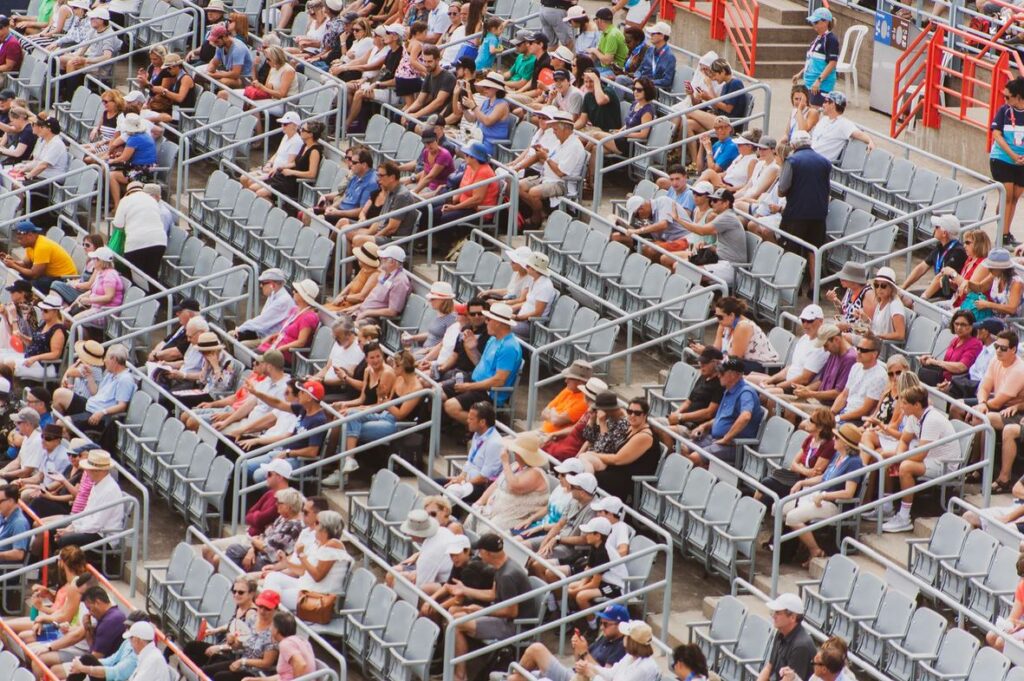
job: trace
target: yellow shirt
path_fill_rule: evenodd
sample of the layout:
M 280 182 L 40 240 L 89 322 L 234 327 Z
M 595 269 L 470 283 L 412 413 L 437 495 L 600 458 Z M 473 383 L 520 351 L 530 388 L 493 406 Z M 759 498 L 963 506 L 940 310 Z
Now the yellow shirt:
M 45 277 L 57 277 L 74 276 L 78 274 L 77 268 L 70 256 L 60 245 L 44 236 L 39 236 L 33 247 L 26 248 L 26 257 L 31 261 L 33 265 L 46 264 Z
M 566 415 L 570 418 L 572 423 L 577 422 L 583 415 L 587 409 L 586 401 L 584 395 L 578 390 L 574 392 L 565 387 L 546 407 L 550 409 Z M 542 431 L 549 433 L 561 429 L 548 421 L 544 421 L 542 425 Z

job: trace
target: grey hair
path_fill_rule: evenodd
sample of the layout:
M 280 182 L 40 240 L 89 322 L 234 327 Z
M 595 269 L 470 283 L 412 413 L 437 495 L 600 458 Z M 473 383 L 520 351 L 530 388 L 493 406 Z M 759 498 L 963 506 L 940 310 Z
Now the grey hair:
M 301 494 L 296 490 L 292 488 L 285 488 L 276 492 L 275 497 L 276 501 L 286 505 L 293 510 L 296 515 L 301 513 L 302 507 L 304 500 Z
M 320 526 L 327 534 L 329 539 L 336 539 L 340 538 L 345 529 L 345 524 L 343 518 L 338 512 L 330 510 L 327 510 L 317 513 L 317 520 Z
M 906 369 L 911 368 L 908 359 L 904 356 L 900 354 L 893 354 L 886 362 L 886 368 L 893 368 L 897 366 L 900 366 Z
M 123 365 L 127 365 L 129 353 L 127 347 L 120 343 L 109 346 L 106 351 L 105 357 L 112 359 Z
M 281 39 L 275 32 L 270 32 L 263 35 L 261 39 L 264 48 L 271 46 L 281 46 Z
M 186 326 L 186 332 L 204 332 L 209 330 L 209 326 L 206 320 L 200 316 L 196 316 L 189 320 Z
M 331 326 L 333 332 L 345 331 L 349 333 L 355 333 L 355 326 L 351 319 L 345 315 L 337 319 Z

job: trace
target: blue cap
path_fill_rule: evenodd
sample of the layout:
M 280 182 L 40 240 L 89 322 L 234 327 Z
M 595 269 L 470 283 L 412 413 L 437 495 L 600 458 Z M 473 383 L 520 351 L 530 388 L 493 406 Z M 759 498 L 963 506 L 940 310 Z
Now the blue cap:
M 997 318 L 992 317 L 976 322 L 973 326 L 974 330 L 986 329 L 990 334 L 995 335 L 1005 330 L 1005 325 L 1003 321 Z
M 813 11 L 807 18 L 807 22 L 812 24 L 821 21 L 833 22 L 833 15 L 829 9 L 822 7 Z
M 487 163 L 490 159 L 490 155 L 486 146 L 481 142 L 476 141 L 462 147 L 462 152 L 466 155 L 471 157 L 481 163 Z
M 630 614 L 628 610 L 624 605 L 618 604 L 613 604 L 596 614 L 599 619 L 621 623 L 627 622 L 631 620 Z
M 14 232 L 21 233 L 29 233 L 42 234 L 44 230 L 27 220 L 23 220 L 14 227 Z

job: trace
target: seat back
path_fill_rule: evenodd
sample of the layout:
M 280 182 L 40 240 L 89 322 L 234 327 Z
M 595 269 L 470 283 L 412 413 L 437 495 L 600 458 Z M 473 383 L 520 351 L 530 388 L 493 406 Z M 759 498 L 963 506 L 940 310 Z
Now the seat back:
M 977 653 L 972 662 L 966 681 L 1003 681 L 1009 671 L 1011 663 L 1007 657 L 994 648 L 988 647 L 983 647 Z

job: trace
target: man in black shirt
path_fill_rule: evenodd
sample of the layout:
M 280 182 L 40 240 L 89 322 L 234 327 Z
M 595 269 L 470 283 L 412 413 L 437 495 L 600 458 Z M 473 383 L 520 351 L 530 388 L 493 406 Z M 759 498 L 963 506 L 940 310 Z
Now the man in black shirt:
M 198 315 L 200 308 L 198 301 L 187 297 L 174 307 L 173 311 L 179 322 L 179 326 L 151 351 L 147 359 L 152 362 L 168 362 L 182 360 L 189 344 L 186 329 L 189 320 Z
M 682 402 L 679 407 L 666 418 L 658 418 L 658 422 L 669 426 L 671 430 L 683 436 L 688 436 L 692 428 L 713 419 L 721 401 L 724 390 L 720 383 L 717 370 L 718 363 L 723 357 L 722 351 L 707 345 L 698 357 L 699 367 L 699 375 L 687 399 Z M 672 437 L 664 431 L 659 431 L 660 439 L 669 447 L 675 446 Z
M 410 115 L 422 120 L 431 114 L 438 113 L 443 117 L 450 113 L 452 96 L 456 83 L 456 78 L 453 73 L 442 68 L 440 51 L 436 45 L 425 45 L 421 53 L 421 59 L 429 74 L 424 78 L 420 92 L 415 100 L 404 110 Z
M 921 296 L 926 299 L 937 296 L 948 298 L 952 296 L 960 282 L 959 275 L 967 259 L 967 254 L 964 246 L 959 240 L 960 222 L 955 215 L 935 215 L 931 219 L 934 237 L 938 243 L 924 261 L 917 264 L 908 274 L 900 288 L 907 290 L 923 276 L 931 272 L 933 276 Z
M 625 656 L 623 635 L 619 630 L 619 624 L 630 621 L 630 616 L 626 607 L 619 604 L 613 604 L 597 614 L 601 629 L 601 635 L 590 645 L 577 629 L 571 640 L 574 658 L 578 661 L 582 661 L 605 668 L 611 667 Z M 538 676 L 543 676 L 553 681 L 565 681 L 572 678 L 573 670 L 560 663 L 550 651 L 545 643 L 533 643 L 527 649 L 518 663 L 530 672 L 539 672 Z M 511 673 L 505 681 L 526 681 L 526 678 L 517 673 Z
M 812 662 L 817 650 L 816 645 L 801 624 L 804 610 L 803 601 L 794 593 L 784 593 L 774 600 L 767 603 L 776 631 L 770 656 L 758 675 L 757 681 L 778 681 L 782 679 L 781 671 L 787 667 L 794 672 L 802 679 L 810 679 L 813 672 Z

